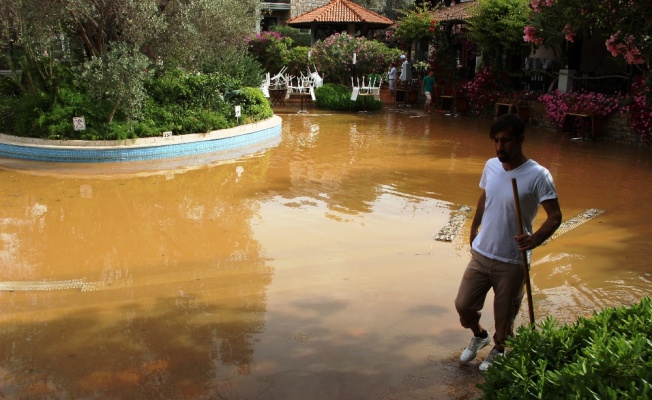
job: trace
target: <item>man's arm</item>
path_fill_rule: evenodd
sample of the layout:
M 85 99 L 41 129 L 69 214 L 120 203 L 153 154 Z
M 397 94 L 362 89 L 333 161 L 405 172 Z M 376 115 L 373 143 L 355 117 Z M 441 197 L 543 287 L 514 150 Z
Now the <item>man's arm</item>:
M 541 202 L 541 204 L 547 215 L 546 219 L 537 231 L 530 235 L 526 234 L 514 236 L 518 243 L 518 247 L 520 251 L 529 250 L 533 249 L 541 244 L 552 235 L 561 224 L 562 218 L 562 213 L 559 204 L 558 199 L 552 199 Z
M 478 201 L 475 214 L 472 223 L 470 231 L 470 245 L 473 241 L 478 233 L 484 212 L 485 209 L 486 193 L 483 189 L 480 196 Z

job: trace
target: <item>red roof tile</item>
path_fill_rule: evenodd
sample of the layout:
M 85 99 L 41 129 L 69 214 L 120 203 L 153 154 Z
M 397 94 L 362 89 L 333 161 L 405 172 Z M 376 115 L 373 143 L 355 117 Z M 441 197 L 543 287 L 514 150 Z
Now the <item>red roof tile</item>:
M 363 23 L 388 26 L 394 23 L 392 20 L 369 10 L 359 5 L 347 0 L 332 0 L 327 4 L 291 19 L 287 21 L 288 26 L 306 25 L 312 23 Z
M 465 2 L 457 4 L 452 4 L 448 7 L 443 7 L 437 10 L 432 13 L 433 17 L 436 21 L 465 21 L 471 18 L 472 16 L 470 12 L 473 7 L 477 6 L 477 4 L 474 0 L 470 2 Z

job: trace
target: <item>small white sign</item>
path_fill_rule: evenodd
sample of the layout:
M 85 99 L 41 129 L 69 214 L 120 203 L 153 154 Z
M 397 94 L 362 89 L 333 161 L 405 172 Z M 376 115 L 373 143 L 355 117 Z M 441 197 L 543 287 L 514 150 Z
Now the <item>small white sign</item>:
M 85 130 L 85 121 L 84 117 L 73 117 L 73 127 L 75 131 L 78 131 Z
M 163 138 L 168 138 L 172 137 L 172 131 L 167 131 L 163 132 Z
M 241 107 L 240 105 L 236 105 L 235 108 L 235 116 L 236 118 L 240 118 L 241 114 Z

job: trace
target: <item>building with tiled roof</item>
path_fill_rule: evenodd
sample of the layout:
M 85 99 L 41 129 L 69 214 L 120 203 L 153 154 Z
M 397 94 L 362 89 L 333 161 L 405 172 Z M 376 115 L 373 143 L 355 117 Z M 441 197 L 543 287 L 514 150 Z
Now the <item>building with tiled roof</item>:
M 434 19 L 439 22 L 449 21 L 454 22 L 461 22 L 469 20 L 472 16 L 471 9 L 477 5 L 476 1 L 463 1 L 465 2 L 454 3 L 447 7 L 442 7 L 438 9 L 432 13 Z
M 311 29 L 312 42 L 329 36 L 337 32 L 346 32 L 351 35 L 360 35 L 365 36 L 369 30 L 383 29 L 392 25 L 394 21 L 348 0 L 331 0 L 330 2 L 300 15 L 293 17 L 286 22 L 289 27 Z

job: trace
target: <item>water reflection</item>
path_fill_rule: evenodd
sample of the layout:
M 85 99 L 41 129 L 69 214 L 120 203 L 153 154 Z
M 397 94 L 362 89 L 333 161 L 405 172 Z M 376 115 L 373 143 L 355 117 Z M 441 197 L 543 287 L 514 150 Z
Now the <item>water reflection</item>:
M 433 237 L 460 205 L 476 206 L 479 176 L 486 159 L 493 156 L 487 133 L 489 121 L 421 114 L 408 110 L 391 110 L 373 115 L 311 113 L 283 115 L 283 140 L 259 151 L 202 167 L 175 164 L 161 169 L 108 172 L 105 166 L 52 170 L 51 165 L 0 160 L 0 268 L 4 282 L 47 282 L 53 290 L 0 290 L 3 312 L 0 318 L 0 391 L 6 398 L 271 399 L 397 398 L 462 399 L 477 395 L 474 384 L 483 380 L 475 365 L 460 365 L 457 358 L 468 334 L 460 328 L 452 302 L 469 253 L 465 231 L 452 243 L 433 241 Z M 552 315 L 566 322 L 604 307 L 630 303 L 650 293 L 650 247 L 651 150 L 599 142 L 575 143 L 558 134 L 530 127 L 525 153 L 548 167 L 555 178 L 566 219 L 592 207 L 606 210 L 604 214 L 545 245 L 534 253 L 532 274 L 536 318 Z M 85 289 L 57 289 L 56 282 L 83 281 Z M 491 309 L 484 310 L 487 322 L 493 318 Z

